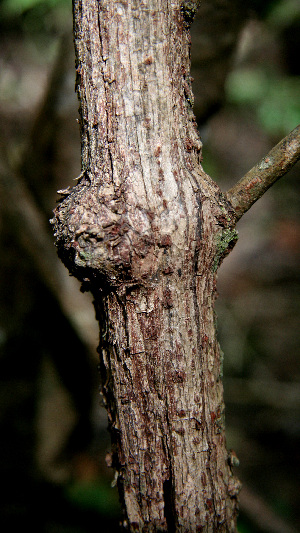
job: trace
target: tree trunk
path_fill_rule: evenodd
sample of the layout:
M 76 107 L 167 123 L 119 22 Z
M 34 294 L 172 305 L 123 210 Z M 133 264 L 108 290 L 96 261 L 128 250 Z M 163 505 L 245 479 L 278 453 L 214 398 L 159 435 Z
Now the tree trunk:
M 77 61 L 77 89 L 80 101 L 82 152 L 82 173 L 75 187 L 65 192 L 55 212 L 55 228 L 59 255 L 71 272 L 83 282 L 83 289 L 93 292 L 100 328 L 100 361 L 103 396 L 108 412 L 112 441 L 112 463 L 118 474 L 118 484 L 130 531 L 236 532 L 237 498 L 239 483 L 233 475 L 225 443 L 222 377 L 222 358 L 216 337 L 214 308 L 217 269 L 222 259 L 237 241 L 235 212 L 217 186 L 204 172 L 201 166 L 201 147 L 192 110 L 192 95 L 189 71 L 189 28 L 195 2 L 186 2 L 183 8 L 179 1 L 141 0 L 74 0 L 74 30 Z

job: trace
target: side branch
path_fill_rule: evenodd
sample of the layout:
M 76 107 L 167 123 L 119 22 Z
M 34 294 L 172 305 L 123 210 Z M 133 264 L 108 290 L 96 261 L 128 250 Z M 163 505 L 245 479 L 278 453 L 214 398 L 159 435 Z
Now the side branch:
M 238 221 L 262 195 L 280 178 L 289 171 L 292 166 L 300 159 L 300 124 L 288 136 L 283 139 L 255 166 L 232 187 L 225 195 L 232 206 L 236 214 L 236 218 Z

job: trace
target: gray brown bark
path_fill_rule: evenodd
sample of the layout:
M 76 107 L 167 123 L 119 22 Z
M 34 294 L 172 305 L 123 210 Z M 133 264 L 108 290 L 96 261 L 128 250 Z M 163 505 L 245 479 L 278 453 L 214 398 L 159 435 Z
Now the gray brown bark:
M 234 212 L 219 189 L 203 171 L 200 163 L 201 148 L 192 111 L 192 96 L 189 72 L 189 16 L 177 0 L 167 3 L 160 0 L 126 2 L 86 0 L 74 0 L 74 30 L 77 59 L 77 89 L 81 105 L 82 175 L 76 186 L 65 194 L 55 212 L 54 222 L 59 255 L 71 272 L 83 282 L 83 289 L 93 292 L 100 328 L 100 360 L 103 396 L 107 407 L 113 444 L 112 462 L 118 473 L 118 483 L 130 531 L 235 531 L 239 483 L 233 476 L 225 444 L 222 362 L 215 330 L 214 302 L 216 294 L 216 273 L 221 260 L 236 241 Z

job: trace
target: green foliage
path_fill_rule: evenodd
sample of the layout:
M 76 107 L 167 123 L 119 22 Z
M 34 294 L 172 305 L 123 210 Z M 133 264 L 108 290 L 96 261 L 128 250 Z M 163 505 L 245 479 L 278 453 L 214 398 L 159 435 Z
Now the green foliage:
M 49 8 L 53 8 L 63 4 L 67 5 L 71 5 L 69 0 L 2 0 L 1 11 L 2 15 L 11 17 L 13 16 L 20 15 L 29 10 L 39 5 L 43 5 Z
M 97 512 L 102 515 L 111 516 L 118 515 L 120 506 L 118 498 L 117 490 L 113 488 L 103 481 L 99 479 L 98 481 L 88 482 L 79 482 L 71 484 L 66 488 L 66 498 L 73 504 L 80 508 Z
M 30 41 L 38 39 L 38 46 L 42 45 L 60 34 L 65 32 L 66 28 L 71 27 L 71 22 L 72 18 L 71 13 L 71 0 L 3 0 L 0 5 L 0 26 L 2 31 L 15 33 Z
M 17 40 L 23 39 L 24 45 L 24 51 L 28 52 L 28 57 L 33 57 L 40 60 L 41 64 L 52 62 L 55 55 L 58 38 L 68 30 L 71 32 L 72 18 L 72 9 L 71 0 L 3 0 L 0 4 L 0 30 L 3 36 L 5 33 L 15 35 Z
M 300 123 L 300 103 L 299 99 L 300 89 L 300 78 L 295 78 L 288 77 L 275 80 L 273 84 L 271 79 L 268 89 L 267 97 L 263 99 L 257 111 L 259 120 L 262 125 L 269 133 L 278 132 L 284 135 L 288 133 Z
M 279 76 L 272 72 L 271 74 L 259 67 L 253 68 L 249 67 L 233 71 L 228 77 L 226 85 L 226 89 L 227 97 L 229 102 L 238 106 L 244 106 L 249 110 L 251 109 L 255 114 L 257 120 L 267 133 L 278 135 L 286 135 L 300 123 L 300 104 L 299 100 L 300 86 L 300 78 L 289 76 Z
M 263 18 L 278 4 L 278 0 L 247 0 L 245 3 L 245 7 L 249 10 L 253 11 L 258 15 Z
M 238 533 L 254 533 L 253 530 L 254 529 L 251 529 L 246 525 L 242 523 L 238 523 Z
M 300 5 L 299 0 L 283 0 L 275 2 L 267 17 L 267 23 L 276 28 L 290 25 L 292 21 L 296 18 L 300 16 Z
M 227 78 L 226 89 L 227 101 L 236 106 L 242 111 L 250 111 L 255 116 L 258 123 L 268 134 L 280 137 L 286 135 L 300 123 L 300 103 L 299 99 L 300 87 L 300 77 L 289 75 L 276 66 L 277 65 L 258 62 L 240 66 L 233 70 Z M 287 30 L 296 21 L 300 19 L 300 5 L 299 0 L 282 0 L 269 2 L 265 20 L 266 26 L 275 39 L 280 43 L 283 30 Z

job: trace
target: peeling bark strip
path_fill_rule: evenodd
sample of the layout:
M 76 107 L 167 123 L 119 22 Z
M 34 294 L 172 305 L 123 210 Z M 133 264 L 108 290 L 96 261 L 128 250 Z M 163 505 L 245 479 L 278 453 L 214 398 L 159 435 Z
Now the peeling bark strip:
M 213 307 L 216 294 L 216 271 L 223 258 L 236 241 L 233 210 L 216 185 L 203 171 L 200 164 L 201 147 L 191 107 L 192 97 L 189 63 L 190 42 L 186 12 L 178 0 L 120 1 L 74 0 L 74 30 L 76 54 L 76 85 L 80 103 L 82 151 L 82 175 L 76 186 L 67 193 L 56 208 L 54 222 L 58 253 L 70 271 L 83 282 L 83 289 L 93 292 L 100 328 L 100 360 L 103 396 L 107 407 L 113 446 L 113 465 L 118 473 L 118 484 L 130 531 L 223 532 L 236 531 L 238 481 L 233 477 L 225 445 L 222 373 L 219 348 L 216 338 Z

